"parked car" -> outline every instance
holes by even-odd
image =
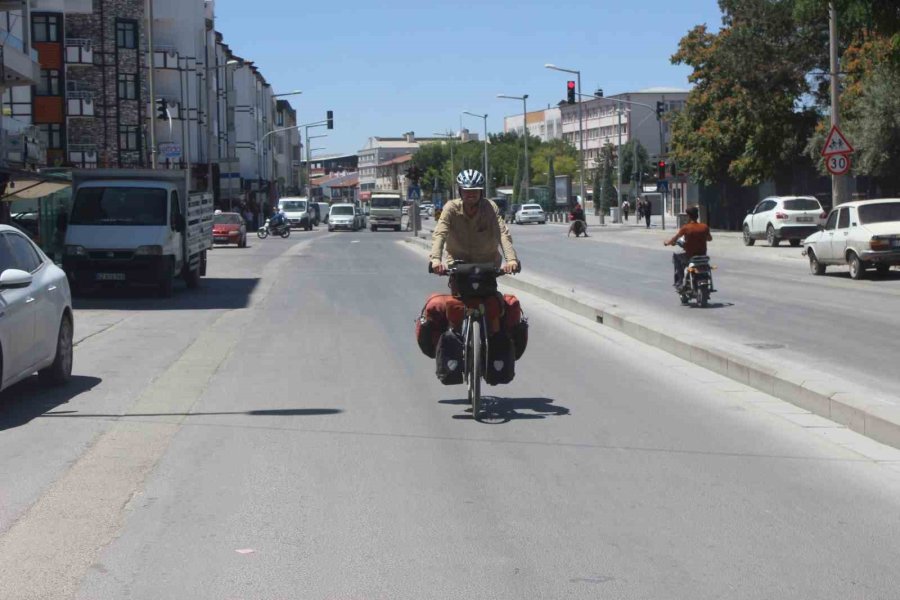
[[[428,218],[433,216],[434,208],[433,204],[420,204],[420,216],[423,218]]]
[[[66,383],[71,377],[73,357],[73,338],[74,324],[70,288],[64,271],[58,267],[32,242],[16,228],[0,224],[0,305],[3,311],[0,321],[0,391],[37,372],[48,382],[58,384]]]
[[[330,208],[328,227],[328,231],[332,232],[338,229],[353,231],[360,229],[356,206],[352,204],[333,204]]]
[[[515,215],[515,222],[520,225],[527,223],[536,223],[545,224],[547,219],[542,207],[538,204],[523,204]]]
[[[770,246],[777,246],[781,240],[788,240],[791,246],[798,247],[807,236],[815,233],[825,221],[826,214],[816,198],[808,196],[787,196],[783,197],[770,197],[763,200],[745,217],[743,225],[743,239],[746,246],[753,246],[757,239],[766,239]]]
[[[848,265],[851,277],[856,280],[863,278],[867,269],[874,268],[879,275],[886,274],[892,266],[900,265],[900,199],[880,199],[845,203],[832,210],[822,230],[808,237],[804,242],[804,253],[809,259],[810,271],[815,275],[823,275],[828,265]]]
[[[330,204],[326,202],[317,202],[321,223],[327,224],[330,211]]]
[[[216,244],[235,244],[240,248],[245,248],[247,245],[247,227],[243,217],[237,213],[220,213],[213,216],[213,242]]]
[[[292,228],[301,228],[310,231],[314,225],[315,211],[310,208],[310,204],[305,197],[286,197],[279,200],[278,205],[285,213]]]

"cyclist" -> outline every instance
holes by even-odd
[[[495,203],[484,198],[484,177],[478,170],[468,169],[460,172],[456,178],[461,199],[451,201],[445,204],[432,236],[431,265],[435,273],[444,274],[447,267],[442,263],[445,249],[448,256],[448,262],[461,261],[469,263],[492,263],[508,274],[518,272],[520,266],[509,231]]]

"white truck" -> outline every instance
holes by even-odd
[[[401,191],[374,191],[371,196],[370,203],[370,211],[369,220],[370,230],[374,232],[379,228],[388,227],[392,228],[396,231],[401,231],[401,225],[403,204]]]
[[[155,286],[162,297],[172,295],[174,279],[183,277],[189,288],[196,287],[206,271],[207,253],[213,245],[212,229],[214,208],[212,194],[188,192],[188,172],[177,170],[100,169],[75,171],[73,175],[73,209],[65,223],[65,243],[63,267],[75,292],[106,284]]]

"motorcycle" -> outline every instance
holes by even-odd
[[[259,238],[264,239],[270,235],[279,235],[285,239],[289,237],[291,232],[289,223],[288,222],[275,226],[271,225],[270,219],[266,219],[265,223],[257,232]]]
[[[715,292],[712,274],[713,268],[710,264],[709,256],[695,256],[682,261],[686,262],[682,282],[682,286],[678,291],[682,305],[688,305],[693,299],[699,307],[707,307],[711,293]],[[679,247],[684,248],[684,242],[682,237],[675,242]],[[673,255],[673,260],[682,262],[681,255]]]

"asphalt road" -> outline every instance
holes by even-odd
[[[393,233],[315,233],[256,242],[247,250],[216,249],[201,291],[178,290],[168,301],[125,293],[79,301],[77,319],[92,328],[76,347],[76,380],[67,389],[47,391],[31,380],[0,396],[0,599],[23,599],[538,598],[891,598],[900,589],[894,560],[900,550],[900,451],[885,448],[809,414],[523,295],[533,329],[514,384],[493,389],[495,418],[479,424],[466,412],[463,388],[441,386],[413,341],[413,320],[428,292],[442,289],[442,280],[426,275],[424,256]],[[523,248],[526,264],[538,264],[537,251]]]
[[[673,231],[592,227],[590,238],[567,238],[564,225],[511,225],[516,245],[528,272],[572,289],[598,294],[619,306],[673,322],[768,355],[774,361],[802,368],[813,368],[865,384],[900,398],[900,379],[896,376],[897,333],[900,329],[900,270],[880,278],[872,273],[867,281],[852,281],[846,269],[831,268],[824,277],[811,276],[800,248],[756,246],[745,248],[737,235],[716,235],[708,250],[717,269],[713,274],[718,292],[711,297],[714,310],[699,310],[682,307],[672,287],[671,248],[662,247],[662,241],[673,235]]]

